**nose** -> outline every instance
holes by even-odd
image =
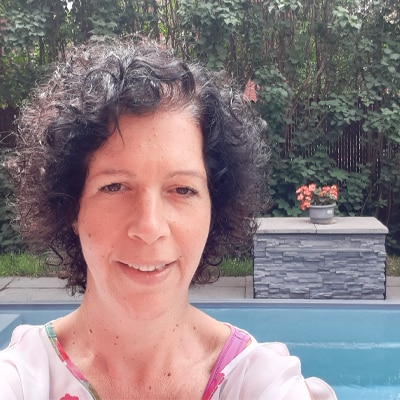
[[[132,239],[139,239],[147,244],[151,244],[162,238],[170,235],[170,228],[165,205],[160,196],[155,193],[144,193],[140,194],[137,194],[133,207],[133,211],[129,219],[128,236]]]

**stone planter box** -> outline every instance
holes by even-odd
[[[333,225],[316,225],[311,223],[308,218],[262,218],[254,240],[254,298],[273,299],[384,299],[386,290],[386,260],[385,241],[388,229],[374,217],[336,217]]]

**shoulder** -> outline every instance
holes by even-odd
[[[9,346],[0,352],[0,389],[1,399],[13,400],[28,399],[65,399],[69,398],[94,399],[88,389],[73,374],[67,364],[60,359],[57,346],[49,337],[45,326],[21,325],[14,330]],[[48,324],[49,333],[51,336],[51,325]]]
[[[43,356],[46,351],[42,338],[44,327],[42,326],[24,325],[20,325],[13,331],[9,345],[4,350],[0,351],[0,368],[2,369],[6,367],[18,369],[23,368],[32,368],[37,366],[37,364],[43,362],[44,360]]]
[[[4,351],[6,353],[12,349],[18,348],[19,346],[23,346],[27,341],[32,342],[30,341],[35,340],[40,341],[40,332],[44,327],[41,325],[18,325],[14,330],[12,334],[10,342],[8,346]]]
[[[46,369],[48,372],[48,366],[46,353],[41,338],[40,333],[43,328],[42,326],[22,325],[14,329],[9,346],[0,352],[0,393],[7,393],[6,399],[25,398],[27,388],[35,386],[35,382],[39,380],[44,383],[46,382]]]
[[[310,393],[312,393],[314,400],[337,400],[334,392],[324,381],[314,378],[307,380],[303,378],[299,358],[290,355],[286,346],[282,343],[257,343],[254,338],[252,343],[223,369],[224,379],[220,387],[220,392],[217,398],[224,399],[237,398],[239,394],[243,398],[270,400],[289,399],[298,400],[311,400]]]

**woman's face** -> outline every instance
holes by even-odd
[[[96,293],[100,296],[106,296],[125,302],[132,294],[137,300],[142,296],[157,296],[166,300],[180,298],[186,299],[187,291],[202,254],[209,231],[211,207],[202,150],[202,136],[200,128],[187,114],[174,112],[159,112],[151,115],[142,116],[126,115],[120,117],[119,122],[120,133],[114,132],[101,148],[94,153],[89,162],[88,174],[80,201],[80,210],[74,228],[80,239],[84,256],[88,266],[88,279],[86,295]]]

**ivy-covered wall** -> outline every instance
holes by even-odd
[[[256,85],[258,98],[255,106],[268,123],[267,140],[271,149],[271,159],[268,171],[272,204],[270,214],[276,216],[302,216],[295,198],[295,188],[311,182],[322,184],[337,184],[339,188],[339,211],[344,215],[367,215],[376,217],[389,227],[388,250],[400,252],[400,43],[400,3],[396,0],[304,0],[123,0],[0,0],[0,108],[18,108],[34,84],[48,74],[53,62],[64,59],[66,47],[95,37],[141,33],[170,46],[185,59],[199,61],[217,70],[224,68],[243,89],[250,78]],[[343,152],[343,141],[349,144],[346,149],[352,153]],[[8,135],[0,126],[1,138]],[[3,140],[0,145],[8,147]]]

